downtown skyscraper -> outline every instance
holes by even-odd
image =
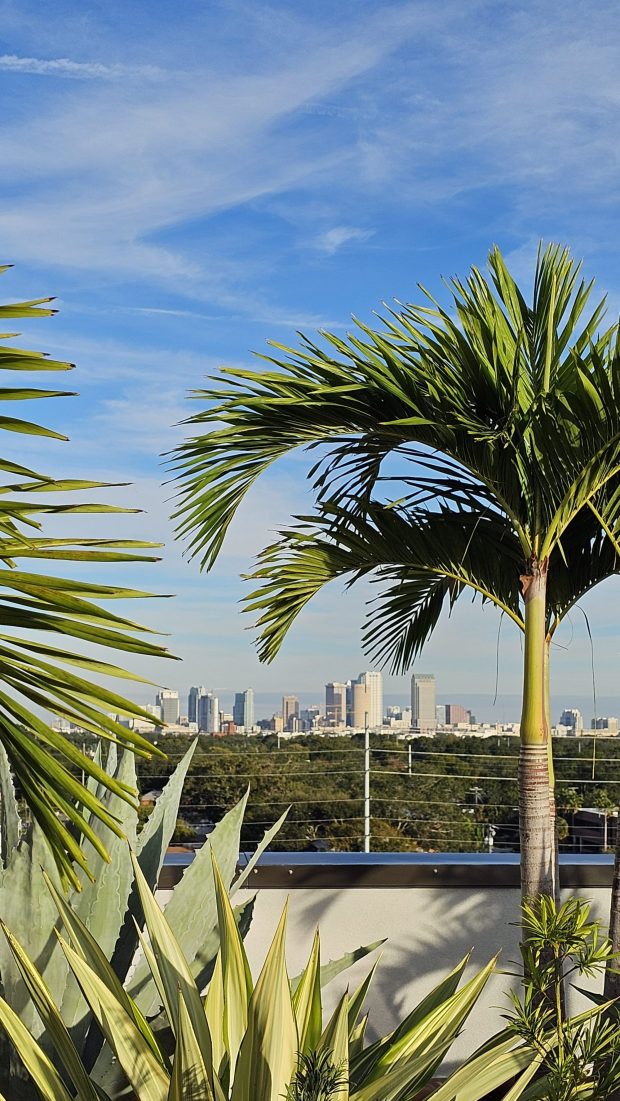
[[[244,691],[235,693],[233,708],[233,720],[236,727],[242,727],[246,732],[252,729],[254,725],[254,693],[252,688],[249,688]]]
[[[436,690],[434,674],[417,673],[412,675],[411,682],[411,708],[412,716],[411,721],[413,730],[423,735],[435,732],[437,723],[436,714]]]

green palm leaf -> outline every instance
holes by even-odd
[[[44,830],[64,881],[79,887],[80,881],[71,864],[76,861],[87,875],[89,871],[75,834],[88,838],[103,856],[106,848],[90,822],[91,815],[119,834],[119,824],[107,813],[98,798],[76,781],[78,770],[107,786],[127,802],[136,798],[133,789],[107,776],[99,767],[40,717],[42,709],[146,756],[154,751],[151,743],[107,715],[110,710],[123,717],[150,719],[136,704],[91,679],[92,674],[140,680],[114,663],[81,651],[83,643],[148,656],[164,656],[164,648],[149,638],[149,629],[105,607],[108,601],[149,595],[140,591],[19,569],[20,559],[90,563],[96,565],[112,562],[158,560],[149,552],[155,545],[138,540],[96,539],[67,533],[64,537],[48,537],[42,527],[45,518],[135,511],[96,501],[72,503],[70,495],[108,486],[100,481],[69,478],[55,479],[11,458],[2,458],[0,468],[5,477],[0,487],[0,738],[11,769],[34,818]],[[0,371],[70,371],[72,364],[49,359],[41,353],[0,345]],[[67,439],[58,431],[17,417],[0,415],[0,429],[23,435]],[[0,307],[0,317],[29,318],[53,314],[48,298]],[[12,402],[70,395],[69,391],[0,386],[0,401]],[[77,675],[75,668],[87,671],[85,676]]]

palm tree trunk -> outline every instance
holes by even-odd
[[[614,867],[612,884],[609,929],[609,935],[614,953],[620,952],[620,815],[616,827],[616,839]],[[618,958],[608,960],[605,976],[604,989],[605,999],[620,998],[620,974],[614,972],[619,966]]]
[[[553,747],[551,734],[550,691],[550,639],[548,634],[545,639],[545,712],[548,735],[548,759],[550,794],[550,812],[554,836],[554,876],[556,905],[560,905],[559,839],[556,823],[557,810],[554,761],[553,760]]]
[[[542,895],[556,896],[555,830],[551,806],[551,783],[549,763],[549,745],[546,608],[547,563],[532,559],[529,564],[529,572],[521,578],[525,605],[525,628],[523,702],[520,733],[521,737],[519,768],[519,804],[521,851],[521,887],[523,899],[531,901]]]

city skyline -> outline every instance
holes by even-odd
[[[240,691],[232,687],[215,686],[209,692],[218,698],[221,713],[234,717],[236,698],[251,694],[251,713],[255,722],[267,720],[282,713],[282,702],[284,698],[295,699],[299,716],[313,707],[329,724],[330,713],[327,703],[327,689],[334,685],[343,690],[344,708],[342,723],[346,720],[347,710],[346,694],[347,682],[327,682],[322,688],[297,688],[294,692],[268,691],[250,687]],[[488,695],[477,693],[455,692],[436,680],[436,708],[443,708],[452,713],[452,722],[465,722],[464,715],[468,714],[476,723],[519,723],[521,699],[518,694]],[[562,713],[573,709],[581,713],[585,730],[594,727],[593,695],[581,694],[551,694],[551,716],[553,726],[561,725]],[[385,716],[390,708],[397,707],[402,710],[411,706],[411,680],[407,677],[401,677],[400,691],[383,691],[383,712]],[[597,695],[597,728],[606,730],[608,721],[620,713],[620,696]],[[190,693],[197,686],[190,686],[186,689],[167,690],[178,696],[180,701],[189,700]],[[153,711],[152,697],[142,705]],[[188,707],[179,714],[191,716]],[[441,724],[448,716],[444,714]],[[203,686],[200,691],[207,692]]]

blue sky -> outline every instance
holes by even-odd
[[[275,469],[246,503],[215,572],[204,578],[173,546],[158,454],[180,437],[172,425],[189,412],[185,394],[220,364],[244,364],[268,337],[291,342],[295,329],[345,328],[351,312],[367,319],[382,300],[415,298],[418,281],[439,292],[440,276],[466,272],[497,241],[518,277],[527,282],[539,238],[568,242],[616,309],[620,308],[619,215],[620,28],[616,3],[564,3],[330,1],[297,2],[67,2],[44,12],[38,3],[0,2],[1,257],[17,266],[3,281],[4,299],[57,294],[60,317],[29,327],[23,342],[78,362],[72,381],[82,396],[56,405],[47,416],[72,436],[70,445],[45,445],[47,468],[135,483],[114,499],[141,504],[147,511],[117,529],[167,541],[162,564],[123,578],[178,597],[141,610],[143,618],[167,631],[184,667],[144,666],[145,673],[184,690],[192,682],[229,690],[249,684],[262,691],[319,690],[325,680],[353,675],[366,666],[358,643],[364,596],[329,591],[304,614],[276,664],[261,670],[237,604],[243,588],[237,577],[272,530],[304,506],[303,463],[296,460]],[[494,692],[497,618],[465,603],[437,630],[421,665],[436,672],[444,695]],[[586,604],[593,628],[598,690],[616,696],[620,650],[616,582],[610,582]],[[553,692],[586,694],[591,680],[589,643],[578,614],[556,654]],[[504,624],[500,653],[500,692],[519,692],[519,641]]]

